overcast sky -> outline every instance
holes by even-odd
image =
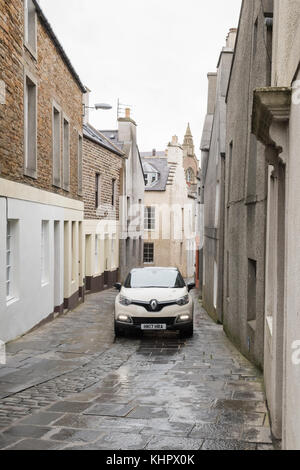
[[[198,158],[203,122],[206,113],[207,93],[207,72],[215,71],[220,51],[225,44],[226,35],[231,27],[237,27],[238,23],[241,0],[50,0],[40,0],[40,4],[76,70],[84,84],[92,90],[91,103],[104,102],[110,103],[114,108],[110,111],[91,111],[90,122],[99,129],[115,129],[117,125],[117,100],[132,106],[132,116],[138,124],[138,143],[141,151],[164,150],[172,135],[177,134],[182,142],[188,121],[190,123]]]

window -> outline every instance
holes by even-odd
[[[11,221],[7,221],[7,226],[6,247],[6,296],[7,300],[9,300],[13,297],[12,292],[12,288],[13,278],[12,274],[13,264],[13,256],[12,249],[13,251],[12,240],[12,225]]]
[[[81,135],[79,133],[78,138],[78,195],[82,197],[83,191],[82,173],[83,163],[83,140]]]
[[[145,176],[145,181],[146,187],[149,187],[153,185],[157,182],[159,178],[159,174],[156,172],[152,172],[154,173],[146,173]]]
[[[61,188],[61,115],[60,111],[57,107],[53,107],[53,185]]]
[[[258,18],[257,18],[254,24],[253,41],[253,56],[255,56],[257,51],[258,39]]]
[[[17,277],[16,266],[17,268],[17,226],[18,220],[7,220],[6,243],[6,299],[8,302],[16,297]]]
[[[24,171],[25,175],[33,178],[37,178],[37,87],[33,80],[26,75],[25,81],[24,100],[24,132],[25,140],[24,144],[25,150],[25,166]]]
[[[116,179],[112,179],[112,207],[115,207],[115,202],[117,201],[115,201],[116,185]]]
[[[189,168],[186,173],[186,177],[187,183],[192,184],[194,183],[194,173],[192,169],[190,168]]]
[[[75,282],[76,278],[76,263],[77,259],[76,252],[76,230],[77,226],[76,222],[73,221],[72,224],[71,243],[72,263],[72,282]]]
[[[44,285],[48,283],[49,279],[49,222],[47,221],[42,221],[41,232],[41,281],[42,285]]]
[[[99,236],[97,235],[95,235],[95,248],[94,252],[95,266],[95,273],[98,273],[100,271],[99,264]]]
[[[154,261],[154,244],[152,243],[145,243],[144,246],[144,263],[153,263]]]
[[[101,177],[99,173],[96,173],[95,178],[95,207],[97,210],[101,202],[101,196],[100,192],[101,186]]]
[[[64,118],[63,121],[63,189],[67,191],[69,191],[70,187],[70,126],[68,120]]]
[[[217,309],[218,295],[218,266],[216,262],[214,262],[214,296],[213,294],[214,300],[214,308]]]
[[[220,184],[218,180],[216,187],[216,191],[215,208],[215,228],[218,228],[219,223],[220,207]]]
[[[25,43],[27,48],[34,54],[36,53],[37,45],[37,26],[36,13],[35,6],[32,0],[24,0],[24,23]]]
[[[147,230],[155,230],[155,207],[145,207],[144,220],[144,229]]]
[[[144,162],[146,163],[143,163],[143,169],[145,177],[145,183],[146,187],[150,187],[156,183],[159,179],[159,173],[156,168],[149,163],[148,162]]]

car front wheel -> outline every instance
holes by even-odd
[[[180,337],[183,338],[189,338],[193,337],[194,332],[193,329],[193,324],[185,328],[180,331]]]
[[[121,330],[119,326],[118,326],[116,321],[115,320],[114,326],[115,336],[118,338],[124,337],[125,335],[124,331],[122,328]]]

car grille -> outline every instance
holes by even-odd
[[[155,313],[160,312],[161,312],[164,307],[172,306],[173,305],[177,305],[177,303],[173,301],[174,302],[163,303],[159,303],[156,309],[154,310],[152,310],[150,303],[148,304],[140,302],[132,302],[132,305],[143,307],[149,312]]]
[[[148,318],[136,317],[132,317],[133,323],[134,325],[149,324],[165,324],[169,326],[174,324],[176,319],[176,317],[170,317],[162,318],[164,317],[156,318]]]

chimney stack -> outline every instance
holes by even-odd
[[[226,39],[226,47],[227,47],[233,50],[235,46],[235,44],[237,33],[237,29],[235,28],[231,28],[229,31],[229,32]]]

